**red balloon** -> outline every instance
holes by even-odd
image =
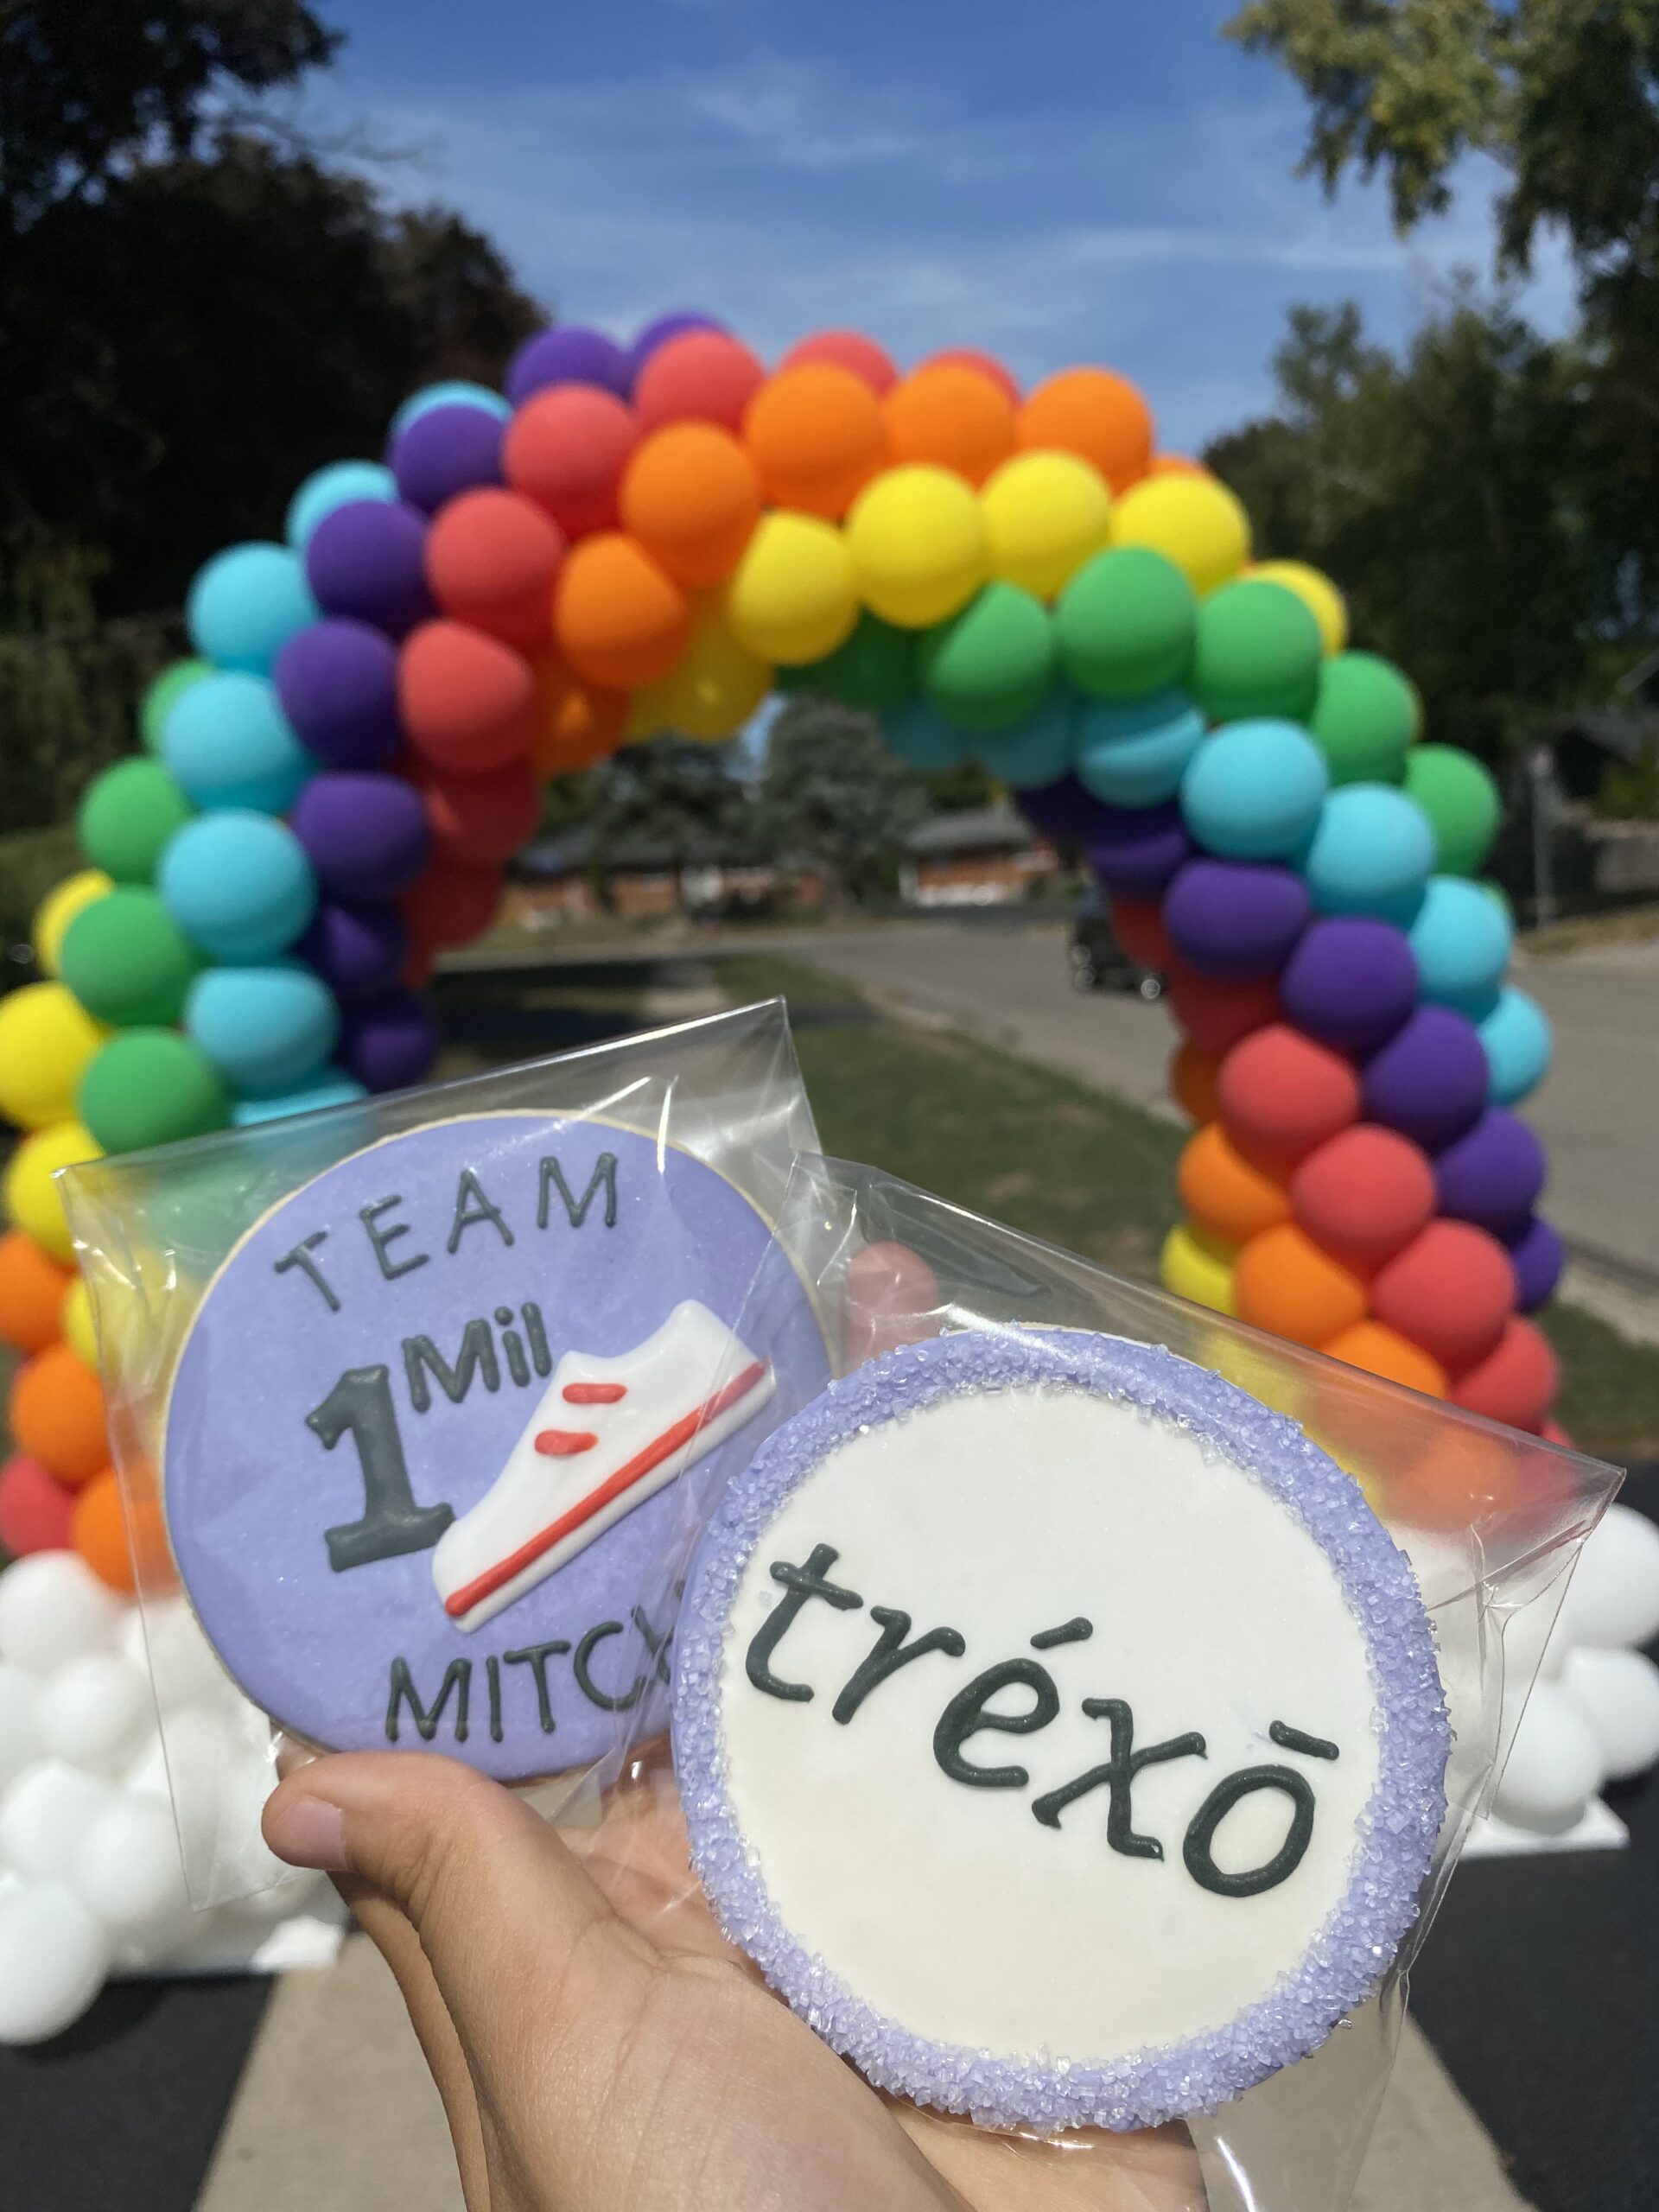
[[[1360,1086],[1354,1069],[1344,1058],[1281,1020],[1274,1020],[1235,1044],[1223,1060],[1217,1086],[1223,1118],[1240,1147],[1287,1166],[1300,1161],[1355,1121],[1360,1108]],[[1211,983],[1205,987],[1221,998],[1237,995],[1239,988]]]
[[[1400,1135],[1381,1127],[1358,1123],[1344,1130],[1302,1160],[1291,1182],[1293,1215],[1317,1243],[1350,1265],[1368,1270],[1383,1263],[1420,1232],[1435,1213],[1436,1189],[1433,1168],[1421,1149]]]
[[[1165,928],[1159,903],[1117,899],[1110,901],[1110,922],[1113,933],[1124,951],[1142,967],[1162,973],[1175,958]]]
[[[1220,982],[1198,974],[1172,952],[1163,965],[1167,993],[1175,1018],[1192,1044],[1202,1052],[1220,1058],[1252,1033],[1276,1021],[1281,1011],[1275,987],[1270,980],[1248,983]]]
[[[846,368],[862,381],[880,397],[898,381],[898,369],[885,351],[871,339],[854,331],[836,329],[815,334],[798,342],[780,360],[780,371],[812,362],[828,362]]]
[[[1515,1278],[1507,1252],[1490,1233],[1463,1222],[1437,1217],[1378,1273],[1372,1284],[1370,1302],[1376,1316],[1438,1359],[1452,1377],[1461,1376],[1494,1350],[1514,1309]]]
[[[431,524],[425,545],[426,577],[434,598],[443,613],[531,655],[543,648],[551,636],[553,586],[566,545],[559,527],[539,505],[518,493],[486,486],[463,494],[443,505]]]
[[[623,470],[639,435],[635,414],[613,394],[590,385],[568,384],[544,388],[518,410],[506,431],[502,461],[509,485],[538,504],[571,539],[617,528],[617,495]]]
[[[954,347],[933,354],[918,366],[924,369],[947,364],[970,367],[995,385],[1012,404],[1018,408],[1022,397],[1019,385],[1008,371],[993,357],[979,350],[968,347]]]
[[[539,785],[531,761],[523,759],[488,774],[474,776],[422,771],[414,779],[421,785],[437,859],[485,868],[506,861],[533,836],[540,813]]]
[[[675,422],[696,420],[713,423],[738,434],[749,404],[766,379],[766,370],[758,357],[739,340],[724,332],[695,329],[670,340],[650,355],[633,391],[633,406],[643,434]]]
[[[499,901],[504,880],[500,868],[474,866],[451,861],[441,861],[432,865],[401,903],[414,950],[426,953],[469,942],[491,926]]]
[[[0,1466],[0,1546],[18,1558],[40,1550],[62,1548],[70,1546],[74,1495],[33,1458],[18,1452]]]
[[[419,626],[405,641],[399,652],[397,683],[399,711],[412,748],[434,767],[459,775],[487,773],[529,757],[537,730],[537,697],[534,672],[523,656],[497,639],[459,622],[442,619]]]
[[[1514,1316],[1506,1322],[1495,1348],[1459,1377],[1451,1394],[1453,1402],[1471,1411],[1535,1433],[1542,1429],[1560,1380],[1557,1362],[1549,1343],[1529,1320]]]

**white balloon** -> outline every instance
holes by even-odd
[[[59,1880],[72,1865],[79,1843],[112,1794],[110,1783],[59,1760],[48,1758],[38,1760],[18,1774],[0,1798],[0,1860],[24,1877],[38,1881]]]
[[[1640,1774],[1659,1761],[1659,1669],[1640,1651],[1579,1647],[1567,1655],[1563,1675],[1564,1688],[1582,1712],[1600,1751],[1607,1778],[1621,1781]]]
[[[162,1743],[159,1733],[151,1733],[130,1764],[124,1778],[124,1787],[130,1792],[171,1803],[171,1794]]]
[[[136,1603],[126,1607],[115,1637],[115,1647],[122,1656],[147,1675],[149,1670],[143,1611]]]
[[[16,1560],[0,1573],[0,1656],[35,1675],[47,1675],[87,1652],[106,1649],[114,1639],[124,1610],[121,1599],[99,1579],[75,1552],[48,1549]]]
[[[111,1961],[111,1940],[77,1896],[61,1883],[46,1883],[0,1892],[0,2045],[37,2043],[61,2031],[80,2016],[98,1995]]]
[[[38,1688],[35,1678],[8,1662],[0,1662],[0,1789],[3,1789],[17,1773],[40,1756],[43,1749],[37,1714]]]
[[[115,1797],[93,1818],[73,1862],[72,1883],[87,1906],[102,1923],[135,1942],[168,1929],[188,1907],[176,1832],[169,1807],[154,1799],[122,1793]]]
[[[174,1597],[148,1606],[145,1615],[146,1653],[160,1702],[168,1709],[190,1706],[232,1706],[238,1695],[187,1602]]]
[[[153,1720],[154,1710],[147,1677],[116,1650],[88,1652],[41,1683],[36,1716],[47,1753],[92,1770],[114,1773],[128,1764]]]
[[[1565,1602],[1565,1630],[1572,1643],[1605,1649],[1640,1645],[1659,1634],[1659,1528],[1633,1510],[1614,1503],[1584,1544]]]
[[[1575,1825],[1600,1786],[1604,1770],[1595,1737],[1573,1700],[1557,1685],[1541,1681],[1534,1687],[1512,1745],[1493,1808],[1500,1817],[1514,1825],[1554,1835]]]

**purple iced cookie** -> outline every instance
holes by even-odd
[[[665,1560],[683,1512],[676,1481],[718,1482],[824,1382],[828,1369],[809,1300],[754,1210],[729,1181],[688,1154],[604,1123],[508,1113],[435,1123],[353,1154],[296,1192],[256,1225],[222,1266],[190,1328],[167,1405],[162,1461],[168,1532],[189,1599],[229,1671],[258,1705],[297,1736],[336,1750],[429,1745],[512,1781],[582,1765],[612,1749],[632,1708],[661,1700],[666,1679]]]
[[[721,1497],[692,1562],[677,1630],[672,1727],[694,1862],[725,1929],[800,2013],[878,2088],[995,2126],[1141,2127],[1216,2107],[1314,2049],[1376,1987],[1414,1919],[1443,1817],[1449,1730],[1430,1627],[1410,1568],[1347,1475],[1296,1427],[1224,1381],[1164,1351],[1083,1332],[968,1333],[907,1347],[856,1371],[776,1432]]]

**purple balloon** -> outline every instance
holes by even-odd
[[[389,905],[365,906],[325,902],[294,950],[324,980],[343,1006],[379,995],[396,985],[409,954],[408,928],[397,909]]]
[[[1188,861],[1174,876],[1165,896],[1163,918],[1173,944],[1187,963],[1199,973],[1217,981],[1247,982],[1275,976],[1308,923],[1312,900],[1303,880],[1291,868],[1200,857]]]
[[[506,394],[516,408],[543,389],[569,382],[601,386],[626,399],[632,388],[629,357],[612,339],[599,331],[578,326],[563,326],[543,331],[525,341],[512,357],[505,379]]]
[[[650,356],[673,338],[690,331],[703,330],[722,331],[725,327],[715,319],[698,311],[674,311],[654,319],[640,331],[627,352],[630,390]]]
[[[1183,826],[1178,804],[1170,802],[1135,810],[1099,806],[1100,817],[1087,842],[1086,857],[1092,872],[1109,893],[1148,902],[1160,897],[1170,880],[1194,850]]]
[[[429,1072],[439,1048],[441,1034],[437,1014],[428,994],[401,986],[365,1004],[346,1010],[337,1059],[372,1091],[386,1091],[419,1082]]]
[[[1436,1154],[1473,1126],[1484,1109],[1489,1080],[1488,1063],[1477,1031],[1465,1017],[1437,1004],[1421,1006],[1369,1061],[1361,1076],[1364,1117],[1395,1129]]]
[[[1504,1236],[1516,1277],[1517,1309],[1523,1313],[1533,1313],[1548,1302],[1555,1289],[1566,1261],[1565,1248],[1558,1233],[1543,1217],[1535,1216],[1511,1229]]]
[[[1416,962],[1403,932],[1388,923],[1368,917],[1345,915],[1318,919],[1308,928],[1287,961],[1279,987],[1285,1012],[1299,1028],[1323,1043],[1363,1056],[1379,1048],[1406,1023],[1417,1001],[1419,981]]]
[[[300,632],[282,648],[274,664],[273,678],[284,713],[304,745],[328,766],[340,768],[372,768],[392,758],[404,741],[397,700],[397,650],[383,632],[355,620],[330,619],[312,625]]]
[[[459,404],[436,406],[421,414],[394,438],[388,458],[402,498],[428,514],[434,514],[447,500],[467,490],[503,482],[501,455],[506,425],[493,414],[478,406]]]
[[[412,506],[397,500],[349,501],[328,513],[312,532],[305,553],[307,575],[314,594],[326,613],[363,621],[397,639],[435,612],[427,588],[424,570],[426,519]]]
[[[1444,1149],[1434,1161],[1440,1211],[1502,1234],[1524,1223],[1542,1189],[1546,1173],[1545,1154],[1538,1137],[1524,1122],[1501,1107],[1489,1108],[1469,1130]]]
[[[349,903],[376,904],[394,899],[410,888],[425,868],[430,851],[430,830],[421,793],[398,775],[370,772],[340,772],[316,776],[302,793],[292,811],[289,826],[307,852],[326,896]]]
[[[1087,845],[1109,810],[1082,785],[1075,777],[1067,773],[1051,785],[1015,789],[1010,795],[1030,823],[1044,836],[1061,845]]]

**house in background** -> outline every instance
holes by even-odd
[[[926,907],[1000,905],[1020,902],[1060,870],[1058,857],[1011,804],[1005,801],[994,805],[935,815],[907,836],[900,875],[900,893],[906,904]]]

